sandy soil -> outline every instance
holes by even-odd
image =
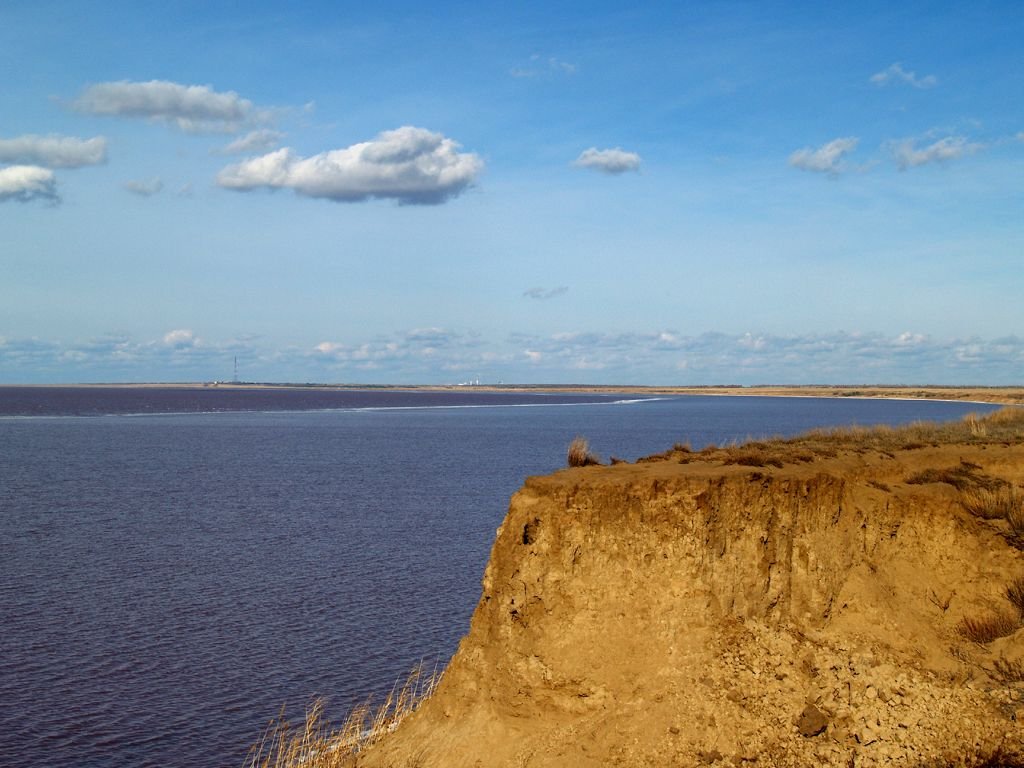
[[[693,453],[681,448],[635,464],[570,469],[529,481],[515,496],[494,545],[472,622],[437,691],[389,737],[360,756],[359,766],[739,766],[1024,766],[1024,612],[1008,593],[1024,587],[1024,413],[1004,411],[999,416],[938,427],[860,430]],[[997,626],[991,638],[969,628]]]

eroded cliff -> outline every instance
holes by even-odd
[[[507,766],[842,765],[1024,765],[1024,739],[1019,718],[1024,712],[1024,639],[1019,606],[1007,594],[1024,581],[1024,557],[1016,523],[971,507],[971,499],[1016,501],[1024,476],[1024,448],[1018,432],[975,425],[960,438],[887,433],[879,441],[858,435],[807,443],[784,442],[696,454],[682,448],[642,463],[572,469],[529,480],[516,495],[497,535],[472,623],[436,692],[389,737],[360,756],[359,765]],[[969,625],[1001,618],[1008,622],[997,639],[972,636]]]

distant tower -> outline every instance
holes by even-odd
[[[237,355],[234,358],[234,368],[233,383],[238,383],[238,374]]]

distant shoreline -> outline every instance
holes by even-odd
[[[144,383],[10,384],[2,387],[116,388],[133,389],[164,388],[199,389],[236,389],[241,390],[264,389],[335,390],[446,391],[564,393],[673,395],[856,398],[961,401],[1003,404],[1024,404],[1024,387],[860,385],[763,385],[751,386],[729,385],[697,386],[585,385],[578,384],[560,385],[541,384],[533,385],[384,385],[223,382],[153,382]]]

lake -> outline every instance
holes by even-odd
[[[696,448],[754,437],[789,435],[819,426],[953,419],[994,406],[940,402],[748,397],[662,397],[521,393],[271,390],[48,388],[0,388],[0,765],[241,767],[247,748],[283,704],[297,718],[315,694],[328,697],[328,714],[336,718],[370,693],[381,694],[420,660],[446,662],[468,627],[491,544],[510,497],[527,475],[548,473],[564,466],[566,446],[576,434],[586,435],[596,453],[632,460],[686,441]]]

